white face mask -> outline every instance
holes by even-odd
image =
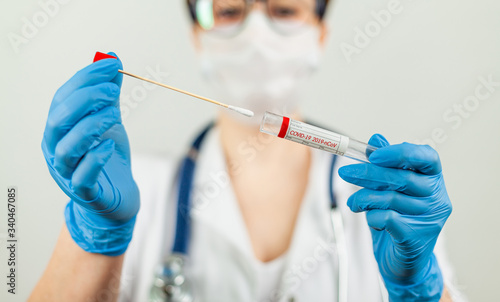
[[[248,17],[246,26],[236,37],[230,38],[219,37],[209,32],[200,33],[200,43],[201,47],[200,58],[203,73],[214,92],[213,98],[222,102],[254,111],[255,115],[251,120],[234,113],[234,117],[251,124],[259,124],[265,111],[272,111],[283,114],[288,114],[296,112],[300,93],[304,81],[308,79],[319,63],[320,49],[319,41],[320,31],[319,26],[310,26],[293,35],[281,35],[271,28],[265,15],[259,12],[252,12]]]

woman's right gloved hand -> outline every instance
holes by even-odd
[[[66,224],[73,239],[85,251],[113,256],[123,254],[127,248],[132,236],[136,215],[140,207],[139,192],[131,172],[129,142],[121,118],[119,107],[119,96],[123,76],[117,71],[123,68],[120,59],[105,59],[96,62],[80,70],[56,92],[50,108],[42,143],[42,150],[51,174],[59,186],[71,199],[65,209]]]

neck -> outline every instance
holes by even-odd
[[[266,168],[275,167],[293,166],[308,163],[310,158],[310,149],[305,146],[266,134],[259,132],[259,125],[253,125],[243,124],[224,112],[220,112],[217,123],[220,133],[220,140],[229,170],[230,174],[234,176],[250,165],[253,166],[263,164]],[[289,115],[296,120],[300,115],[298,113]]]

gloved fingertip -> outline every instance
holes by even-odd
[[[122,62],[116,53],[112,52],[109,52],[106,54],[111,55],[117,58],[116,60],[118,61],[120,66],[119,68],[122,69],[123,67]]]
[[[378,148],[389,146],[390,144],[384,136],[380,134],[374,134],[370,139],[368,143],[368,144],[373,146],[376,147],[380,147]]]
[[[357,179],[357,175],[359,174],[359,165],[348,165],[340,168],[339,167],[338,173],[339,175],[344,181],[352,183],[353,181]]]
[[[108,55],[111,55],[116,57],[118,59],[114,60],[118,63],[117,68],[119,70],[123,70],[123,64],[122,62],[116,53],[112,52],[108,52]],[[117,84],[117,85],[121,87],[123,79],[123,74],[122,74],[118,72],[116,76],[112,81],[113,82]]]
[[[122,65],[120,61],[116,59],[102,59],[92,64],[92,69],[88,71],[92,73],[97,73],[109,75],[115,77],[119,75],[118,70],[122,69]]]
[[[390,144],[384,136],[380,134],[374,134],[370,139],[368,143],[368,144],[373,146],[375,147],[382,148],[390,145]],[[369,154],[369,161],[374,164],[379,163],[383,161],[383,158],[380,153],[378,149]]]
[[[346,180],[347,177],[348,179],[349,171],[350,171],[348,167],[350,166],[342,166],[344,167],[340,167],[338,171],[339,176],[344,180]]]
[[[367,223],[370,228],[377,231],[381,231],[385,230],[385,225],[386,221],[385,216],[386,218],[385,211],[383,210],[368,210],[366,214]]]
[[[347,201],[347,205],[350,209],[352,212],[356,212],[356,209],[354,209],[354,198],[352,194],[348,199]]]
[[[384,161],[383,157],[380,152],[376,152],[379,150],[375,150],[375,151],[371,153],[368,159],[369,159],[370,163],[377,164],[379,164],[383,162]]]

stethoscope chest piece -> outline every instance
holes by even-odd
[[[186,257],[181,254],[174,253],[167,256],[163,264],[158,267],[155,276],[154,282],[150,292],[150,302],[193,302],[194,298],[192,294],[192,289],[191,285],[187,279],[184,270],[186,261]]]

